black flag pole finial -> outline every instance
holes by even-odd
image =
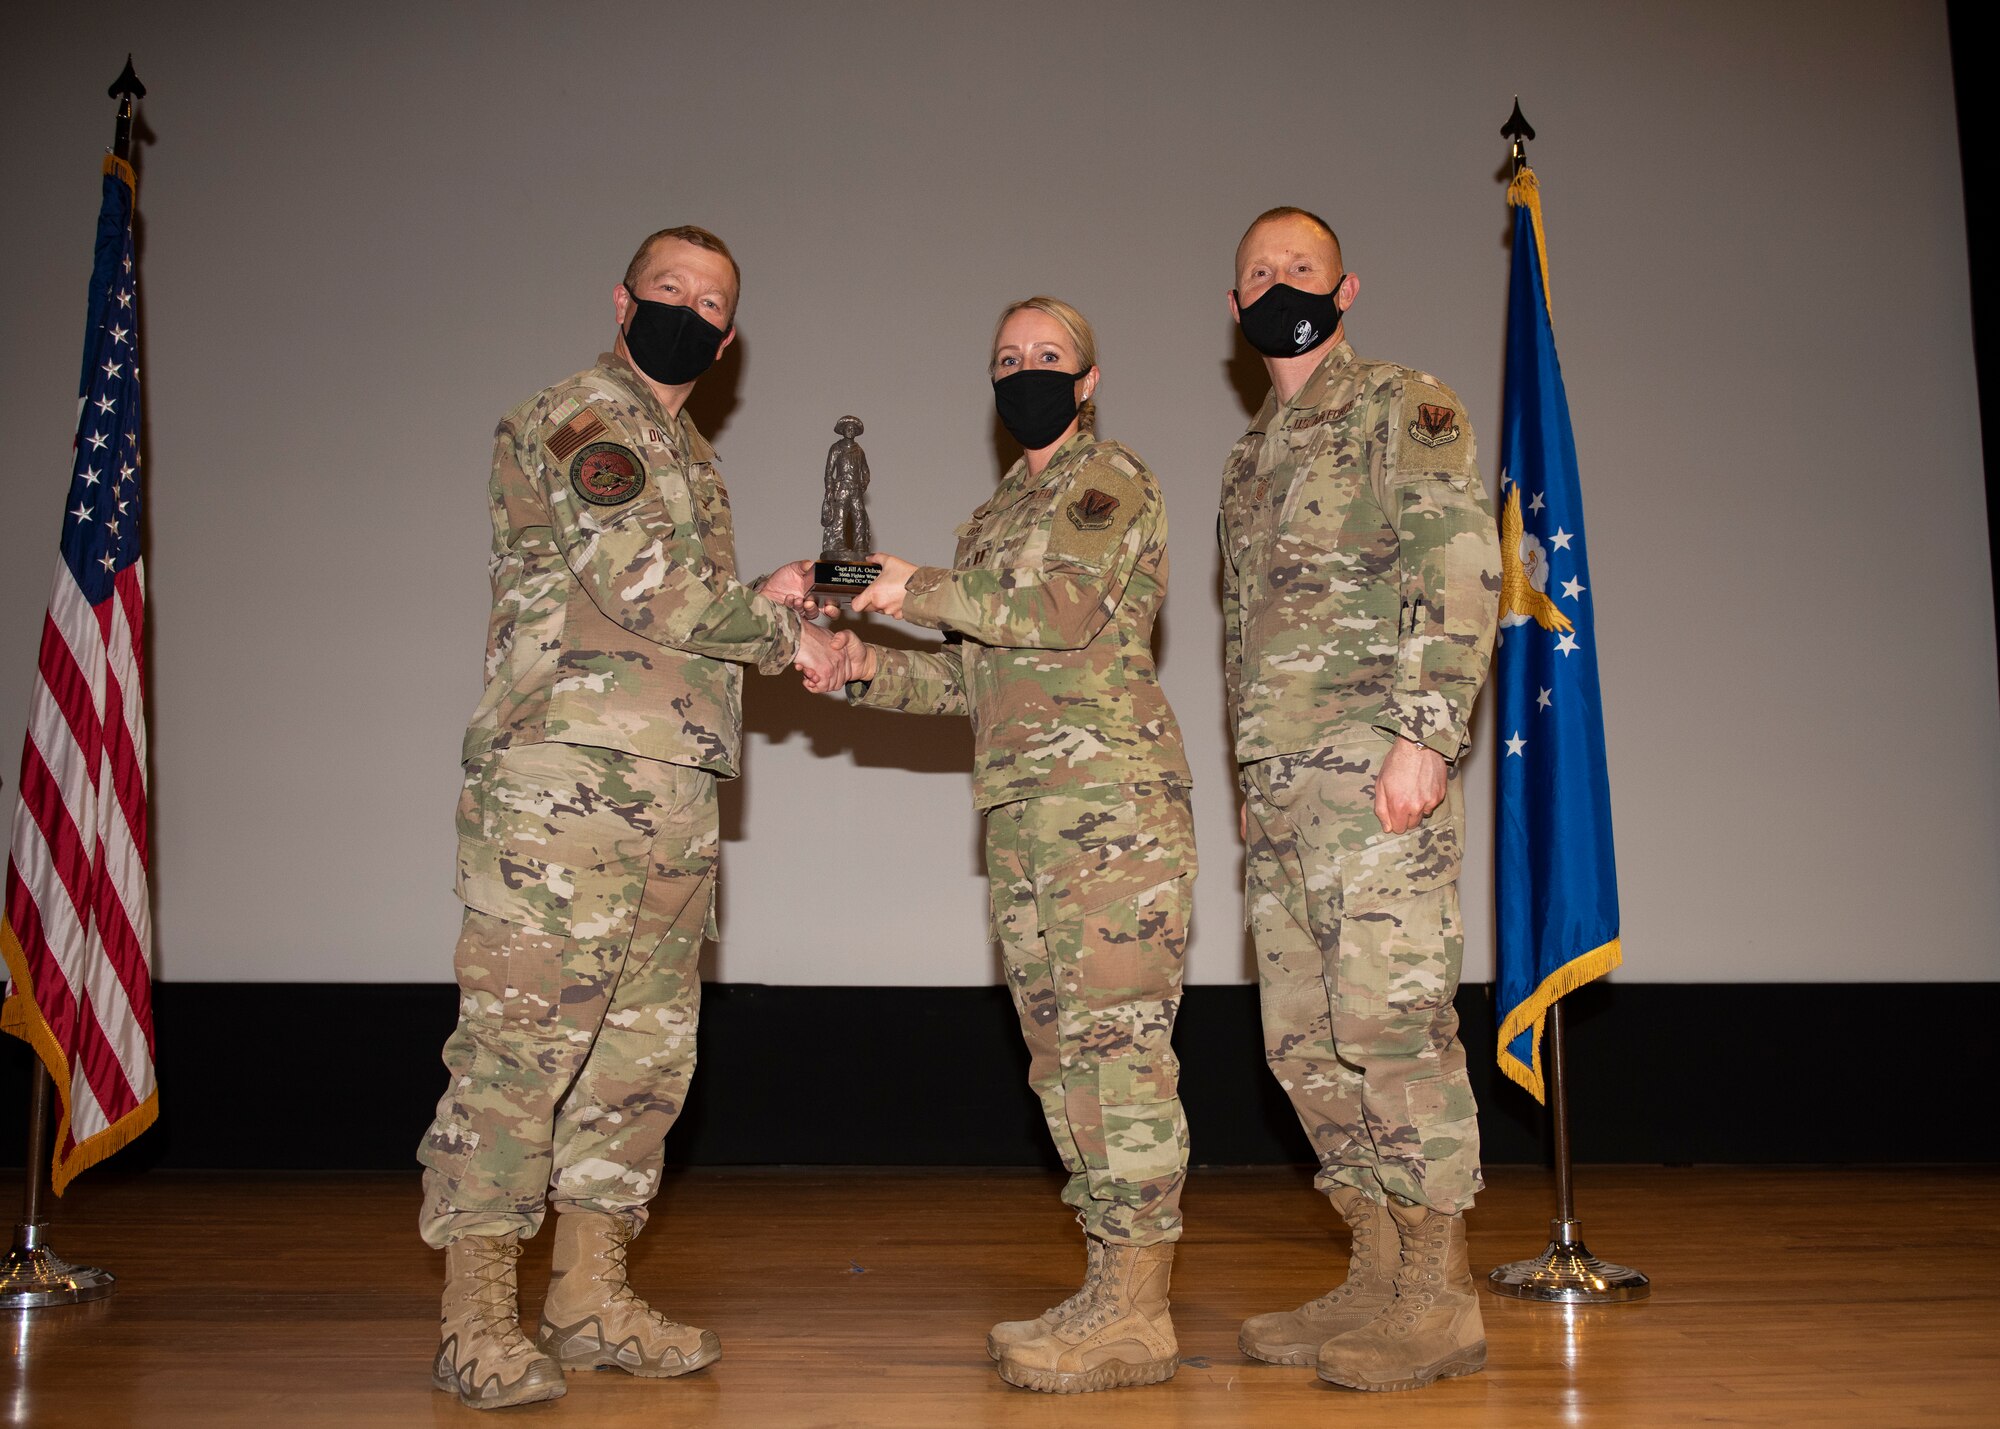
[[[1512,112],[1500,133],[1511,141],[1511,159],[1513,170],[1516,174],[1527,164],[1526,143],[1536,137],[1535,132],[1522,113],[1517,94],[1514,99]]]
[[[107,90],[107,95],[119,101],[112,151],[118,159],[130,161],[131,129],[134,99],[146,95],[146,88],[136,75],[129,52],[123,69]]]
[[[120,74],[107,90],[108,97],[119,98],[126,95],[143,98],[146,93],[146,88],[136,75],[129,52],[126,61]]]

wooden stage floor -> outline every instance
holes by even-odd
[[[1045,1177],[1025,1173],[772,1170],[673,1173],[634,1254],[636,1284],[664,1308],[720,1333],[724,1359],[688,1379],[650,1383],[608,1371],[572,1377],[565,1400],[482,1416],[428,1387],[441,1259],[415,1239],[416,1176],[86,1175],[60,1207],[49,1238],[59,1252],[115,1270],[121,1285],[103,1304],[0,1318],[8,1339],[0,1422],[51,1429],[139,1426],[555,1425],[788,1426],[1176,1426],[1714,1424],[1891,1426],[2000,1423],[2000,1172],[1978,1169],[1876,1171],[1584,1168],[1580,1204],[1591,1248],[1653,1276],[1650,1302],[1580,1311],[1486,1298],[1490,1369],[1410,1394],[1360,1395],[1320,1384],[1309,1371],[1251,1364],[1235,1348],[1239,1318],[1318,1294],[1344,1250],[1300,1171],[1198,1171],[1173,1294],[1185,1365],[1169,1384],[1068,1399],[1004,1386],[985,1357],[982,1334],[993,1319],[1033,1314],[1068,1290],[1080,1265],[1075,1233]],[[1540,1251],[1552,1192],[1542,1171],[1499,1167],[1471,1222],[1474,1271]],[[546,1236],[528,1250],[524,1303],[534,1312],[546,1272]],[[0,1181],[0,1196],[18,1197],[18,1175]]]

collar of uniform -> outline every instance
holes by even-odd
[[[995,494],[973,514],[978,519],[1012,506],[1031,493],[1042,489],[1064,476],[1098,444],[1094,433],[1080,429],[1077,433],[1057,448],[1038,477],[1030,474],[1025,455],[1008,470]]]
[[[1300,413],[1314,411],[1326,401],[1329,388],[1338,374],[1355,362],[1357,356],[1344,338],[1333,343],[1331,349],[1313,371],[1306,382],[1282,408],[1273,412],[1264,430],[1269,431],[1289,424],[1292,417]]]
[[[629,361],[615,352],[599,354],[597,367],[609,383],[615,386],[634,403],[647,418],[658,425],[677,454],[692,462],[713,462],[715,453],[684,410],[678,414],[668,414],[658,400],[650,385]]]
[[[1246,432],[1246,436],[1262,436],[1282,427],[1297,412],[1313,409],[1323,401],[1335,373],[1356,361],[1353,348],[1343,339],[1334,344],[1289,403],[1280,405],[1274,388],[1269,391]]]

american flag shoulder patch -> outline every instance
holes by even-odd
[[[559,462],[566,462],[581,448],[605,435],[609,428],[593,408],[585,406],[560,422],[552,421],[543,425],[544,442],[552,456]]]

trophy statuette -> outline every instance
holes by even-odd
[[[881,574],[881,566],[866,561],[873,548],[872,532],[862,499],[870,482],[866,455],[856,439],[864,429],[860,420],[849,414],[835,423],[837,439],[828,450],[822,511],[822,553],[813,566],[812,595],[833,601],[844,607]]]

